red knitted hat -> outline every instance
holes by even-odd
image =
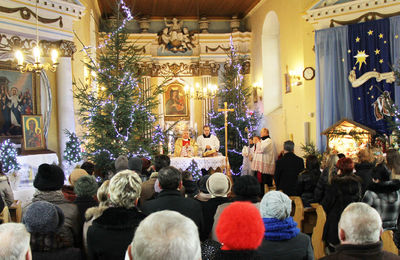
[[[234,202],[224,209],[220,217],[216,227],[216,234],[219,240],[223,245],[221,249],[224,250],[254,250],[258,248],[262,242],[264,235],[265,228],[259,211],[255,206],[248,202]]]

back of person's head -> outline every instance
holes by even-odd
[[[85,196],[90,197],[94,196],[97,192],[98,188],[98,185],[95,178],[94,177],[90,175],[86,175],[79,178],[75,183],[74,188],[74,192],[77,196],[81,197]]]
[[[339,223],[339,238],[342,244],[344,243],[349,244],[358,244],[358,245],[375,243],[379,241],[382,229],[382,221],[380,216],[378,212],[373,208],[365,203],[358,202],[349,204],[342,213]]]
[[[354,164],[351,158],[345,158],[347,157],[339,159],[336,165],[336,166],[341,172],[341,174],[350,174],[352,173],[354,168]]]
[[[346,158],[346,156],[342,153],[338,153],[337,155],[339,159]]]
[[[283,220],[289,217],[292,210],[292,202],[288,196],[282,192],[278,191],[268,191],[263,197],[260,204],[260,213],[263,218],[273,218]]]
[[[64,173],[62,169],[56,165],[52,165],[44,163],[39,166],[38,171],[35,177],[33,184],[33,186],[37,189],[41,191],[52,191],[59,190],[63,187],[65,178]]]
[[[128,250],[130,258],[136,260],[174,260],[178,259],[187,260],[201,260],[201,250],[199,238],[198,229],[194,222],[190,219],[174,211],[164,210],[152,214],[147,217],[141,222],[136,231],[131,245]]]
[[[326,167],[331,170],[332,169],[335,167],[339,159],[338,155],[336,153],[332,153],[327,156],[326,163],[325,167]]]
[[[371,149],[366,148],[361,150],[360,150],[357,155],[358,161],[360,163],[372,163],[374,160],[374,156],[371,150]]]
[[[248,202],[233,202],[223,210],[218,220],[216,228],[216,234],[219,240],[222,244],[222,250],[254,250],[258,248],[262,242],[264,235],[265,227],[259,211],[254,205]]]
[[[206,184],[208,179],[211,175],[208,174],[206,175],[201,176],[199,180],[197,181],[197,185],[200,191],[207,194],[209,193],[207,189],[207,188]]]
[[[57,206],[45,201],[36,201],[29,205],[24,214],[22,221],[25,225],[27,231],[33,234],[36,233],[42,234],[55,233],[63,226],[64,222],[64,215],[61,209]],[[48,241],[51,243],[52,241]]]
[[[371,177],[376,180],[383,181],[389,181],[391,176],[391,172],[386,168],[386,166],[382,163],[377,165],[372,169]]]
[[[137,199],[139,198],[141,191],[141,184],[142,182],[140,178],[137,173],[131,170],[123,170],[115,175],[110,181],[109,188],[110,200],[113,205],[118,207],[122,207],[128,209],[132,208],[136,206]]]
[[[392,172],[397,175],[400,175],[400,154],[397,150],[393,149],[389,149],[386,154],[386,157],[387,165]]]
[[[180,171],[174,167],[170,166],[166,166],[168,167],[163,167],[159,172],[158,177],[159,183],[162,189],[165,190],[176,190],[179,186],[182,180],[182,175]]]
[[[157,172],[161,169],[165,167],[170,166],[170,158],[166,155],[157,155],[156,157],[155,155],[154,163],[155,169]]]
[[[294,142],[290,140],[288,140],[284,142],[284,150],[288,152],[293,152],[294,150]]]
[[[306,158],[306,169],[310,171],[313,170],[319,170],[320,168],[320,166],[318,158],[314,155],[308,155]]]
[[[102,185],[98,188],[97,193],[97,198],[99,202],[99,206],[108,206],[110,201],[109,198],[108,193],[109,195],[109,188],[110,180],[107,180],[102,183]]]
[[[27,231],[24,225],[20,223],[6,223],[0,225],[0,259],[9,260],[20,260],[31,259],[30,244],[30,235]]]
[[[257,197],[260,193],[260,184],[259,184],[257,179],[253,176],[247,175],[243,175],[245,176],[241,176],[235,180],[233,187],[233,191],[236,196],[240,196],[244,199],[249,198],[250,201],[251,199]]]
[[[81,166],[81,169],[84,169],[89,175],[93,175],[95,169],[95,165],[92,163],[88,161],[84,162]]]
[[[226,197],[230,191],[232,186],[229,177],[222,173],[216,172],[211,175],[208,179],[206,183],[206,186],[209,193],[213,197]]]
[[[121,155],[119,156],[118,156],[114,163],[115,169],[117,173],[120,171],[124,170],[129,169],[128,164],[128,159],[125,155]]]
[[[128,169],[134,171],[138,174],[141,174],[142,172],[143,166],[143,162],[141,158],[137,157],[133,157],[129,159],[128,164]]]
[[[182,180],[185,181],[191,181],[193,179],[192,174],[191,172],[186,170],[187,171],[183,171],[182,174]]]
[[[84,176],[88,176],[88,173],[84,170],[80,168],[76,168],[74,169],[73,169],[69,177],[68,176],[69,183],[70,181],[71,186],[74,186],[76,181],[81,177]]]

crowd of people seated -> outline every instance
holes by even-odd
[[[334,153],[326,155],[321,165],[317,156],[308,156],[305,161],[294,154],[294,144],[290,141],[284,144],[285,151],[277,162],[275,171],[276,189],[264,194],[256,176],[248,174],[231,178],[219,172],[202,176],[198,181],[194,181],[190,172],[182,172],[170,165],[170,157],[158,154],[151,165],[141,158],[118,157],[115,163],[115,171],[108,180],[98,183],[93,175],[94,165],[87,163],[69,173],[69,185],[64,185],[65,177],[63,170],[55,165],[41,164],[33,182],[36,190],[31,202],[23,208],[22,223],[8,223],[0,225],[0,259],[142,259],[146,260],[177,259],[199,260],[204,259],[315,259],[310,236],[301,232],[298,224],[292,218],[292,201],[289,196],[298,195],[306,208],[312,203],[321,203],[327,216],[323,236],[329,254],[325,259],[400,259],[400,257],[382,250],[380,236],[383,230],[393,230],[395,243],[399,236],[398,221],[400,210],[400,180],[395,179],[400,175],[400,154],[396,151],[389,150],[385,159],[374,157],[370,151],[361,151],[357,162]],[[0,211],[9,204],[8,187],[0,186]]]

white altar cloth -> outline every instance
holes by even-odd
[[[195,160],[198,165],[199,170],[200,169],[205,169],[207,170],[212,169],[216,170],[219,166],[221,169],[225,168],[225,156],[219,155],[221,156],[211,157],[190,157],[192,158],[186,157],[171,157],[171,161],[170,165],[183,171],[185,171],[190,165],[193,159],[194,160]]]
[[[17,174],[16,181],[14,176],[9,176],[11,186],[13,190],[15,200],[19,200],[22,202],[22,206],[24,206],[30,202],[36,189],[33,186],[33,181],[40,165],[44,163],[51,164],[57,164],[57,166],[59,162],[58,157],[56,153],[49,153],[45,154],[37,154],[31,155],[17,156],[17,160],[21,168]]]

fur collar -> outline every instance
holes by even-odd
[[[3,181],[8,181],[8,179],[6,175],[0,175],[0,182]]]
[[[371,183],[367,188],[367,190],[370,190],[376,193],[391,193],[399,190],[400,188],[400,180],[392,180],[383,182],[375,183]]]
[[[110,227],[111,228],[125,229],[128,228],[137,227],[138,223],[146,217],[143,213],[139,212],[137,208],[126,209],[119,207],[111,207],[103,211],[102,215],[93,221],[93,224],[97,224],[106,228]]]

